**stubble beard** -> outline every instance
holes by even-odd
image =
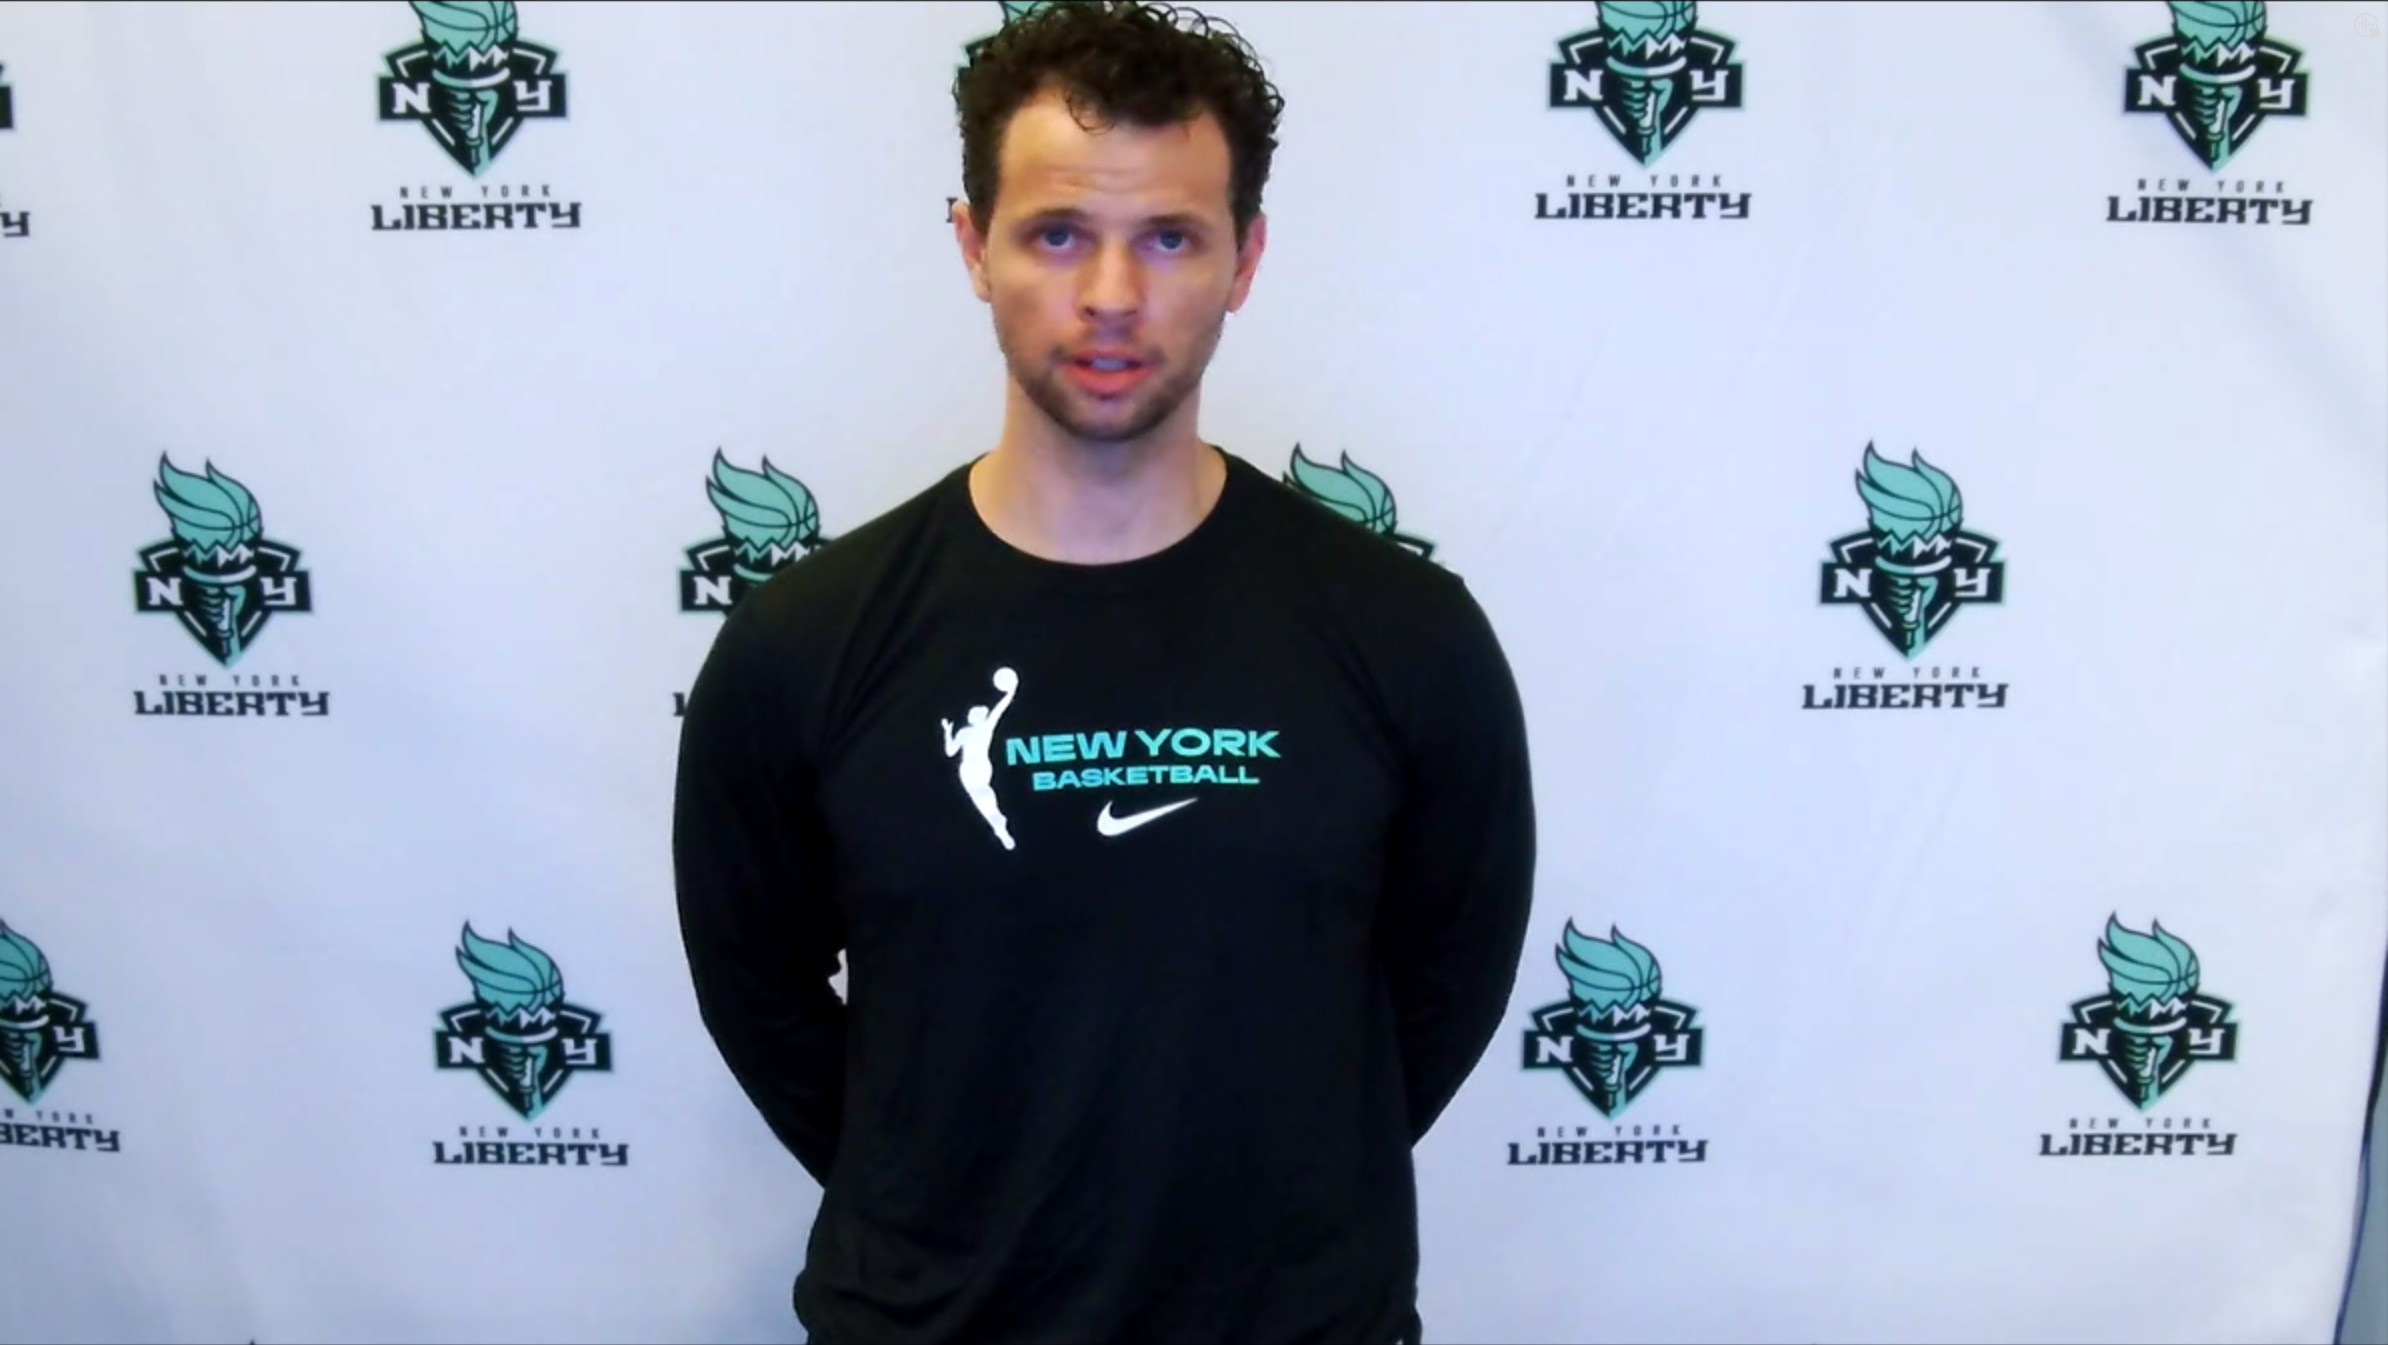
[[[1037,360],[1024,359],[1010,340],[1000,340],[1014,380],[1032,403],[1059,428],[1083,442],[1110,445],[1132,443],[1143,439],[1179,410],[1198,387],[1223,333],[1225,314],[1223,309],[1189,348],[1184,362],[1161,369],[1158,379],[1133,396],[1124,410],[1118,403],[1104,405],[1067,385],[1062,369],[1067,357],[1057,351]]]

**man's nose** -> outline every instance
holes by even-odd
[[[1125,246],[1107,246],[1097,250],[1083,273],[1080,304],[1088,314],[1109,317],[1133,314],[1141,308],[1145,280],[1142,265]]]

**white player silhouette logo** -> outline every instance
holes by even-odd
[[[1007,666],[995,670],[992,683],[1002,695],[993,707],[973,706],[967,712],[965,725],[958,733],[951,719],[941,719],[944,732],[944,756],[960,756],[960,780],[965,791],[986,819],[1006,851],[1016,848],[992,785],[994,772],[992,750],[997,724],[1014,699],[1020,681],[1015,670]]]

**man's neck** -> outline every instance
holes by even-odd
[[[1075,564],[1113,564],[1150,556],[1184,539],[1207,517],[1225,487],[1226,463],[1220,452],[1203,442],[1190,426],[1176,432],[1165,426],[1149,441],[1121,444],[1088,444],[1060,433],[1006,433],[998,445],[975,463],[969,474],[970,498],[984,524],[1006,544],[1037,558]]]

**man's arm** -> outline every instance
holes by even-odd
[[[1424,656],[1433,666],[1405,717],[1410,748],[1404,794],[1388,856],[1381,946],[1397,1015],[1413,1142],[1423,1139],[1477,1064],[1506,1012],[1530,916],[1537,839],[1529,756],[1521,702],[1507,660],[1481,607],[1461,588],[1450,629],[1431,631]]]
[[[827,881],[830,851],[811,793],[811,763],[781,687],[787,674],[756,613],[746,604],[733,610],[699,672],[684,709],[675,790],[672,842],[680,927],[700,1015],[732,1074],[778,1138],[814,1179],[826,1186],[836,1149],[844,1092],[845,1008],[828,982],[837,969],[843,934]]]

